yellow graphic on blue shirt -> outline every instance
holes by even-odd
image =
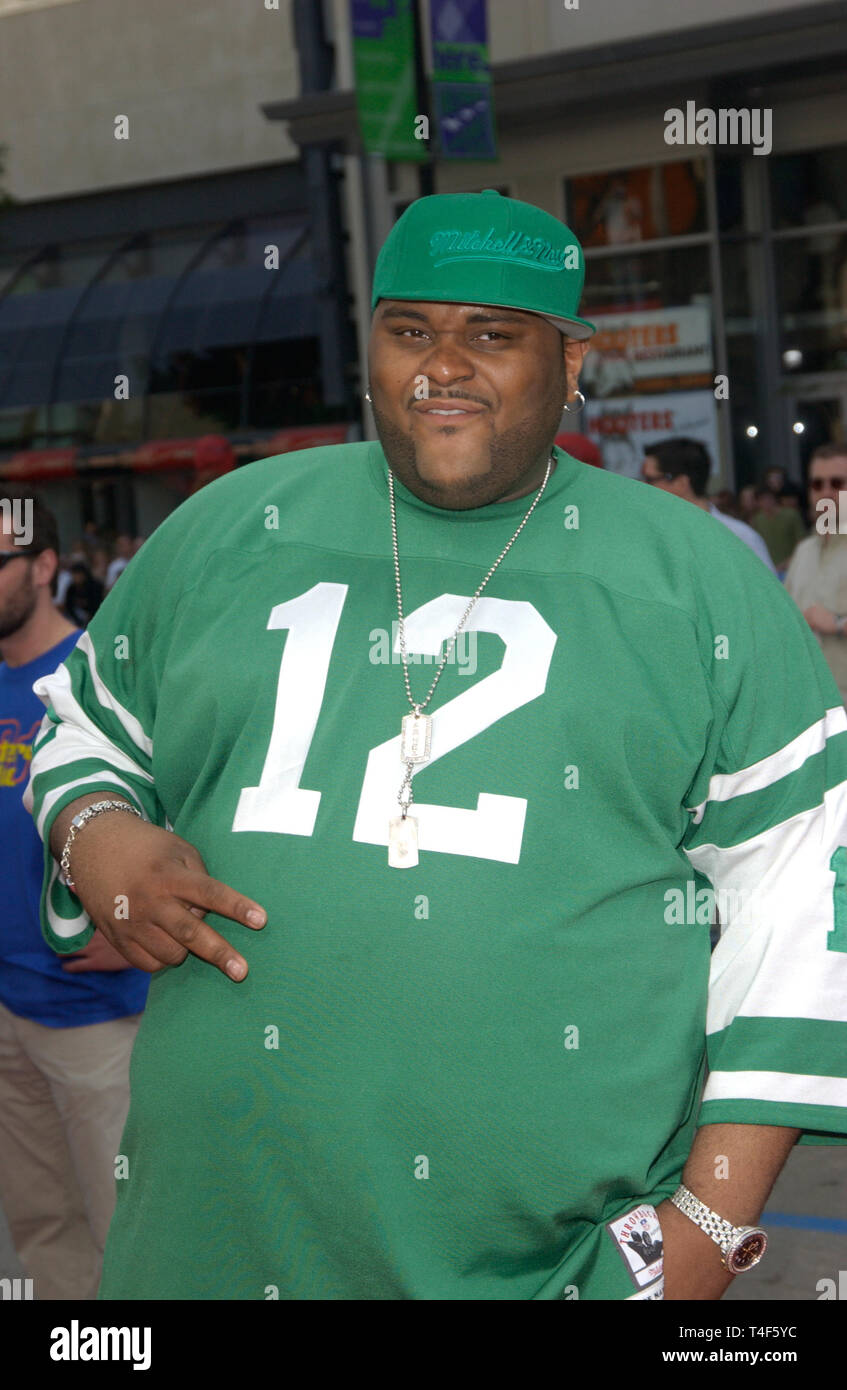
[[[0,719],[0,787],[24,787],[28,779],[32,755],[32,745],[41,725],[41,720],[37,719],[27,732],[23,732],[19,720],[13,719]]]

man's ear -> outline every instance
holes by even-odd
[[[590,344],[588,340],[578,340],[569,338],[564,340],[563,352],[569,395],[574,394],[577,388],[584,358]]]

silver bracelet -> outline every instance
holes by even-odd
[[[119,809],[130,811],[142,818],[139,810],[127,802],[118,800],[103,800],[89,805],[81,812],[74,816],[71,822],[69,833],[62,852],[60,863],[61,872],[60,879],[71,892],[76,892],[75,885],[70,876],[69,850],[77,833],[87,821],[104,811],[112,809]]]
[[[728,1220],[721,1218],[681,1183],[670,1200],[679,1210],[703,1230],[721,1249],[721,1262],[728,1271],[735,1275],[754,1267],[761,1259],[767,1247],[768,1240],[766,1232],[761,1227],[751,1226],[736,1227]]]

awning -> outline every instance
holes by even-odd
[[[61,448],[18,452],[0,464],[0,478],[34,483],[94,476],[101,471],[118,469],[145,474],[183,470],[193,471],[207,480],[233,470],[240,459],[268,457],[307,448],[340,444],[357,437],[357,426],[343,422],[284,428],[271,434],[256,433],[232,438],[222,435],[151,440],[133,448],[113,449]]]

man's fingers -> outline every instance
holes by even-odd
[[[156,973],[166,967],[170,962],[158,958],[151,952],[158,944],[158,933],[153,940],[146,938],[144,946],[134,942],[122,940],[120,945],[112,943],[122,956],[133,966],[151,974]],[[85,959],[78,961],[77,957],[71,956],[71,963],[65,967],[70,973],[76,973],[80,970],[85,968]],[[162,933],[162,941],[166,940]]]
[[[166,885],[180,900],[206,911],[210,911],[255,929],[263,927],[267,920],[267,914],[259,904],[237,892],[226,884],[201,872],[183,869]]]
[[[189,910],[174,902],[170,907],[160,911],[158,924],[161,930],[171,936],[173,944],[178,944],[197,957],[217,967],[230,978],[237,981],[245,977],[248,970],[247,962],[231,945],[225,938]]]

